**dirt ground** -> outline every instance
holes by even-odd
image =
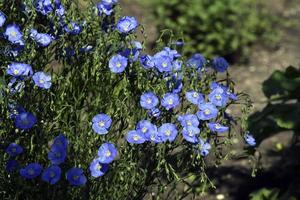
[[[253,112],[263,108],[266,103],[266,99],[263,94],[261,87],[263,81],[267,79],[275,69],[285,69],[289,64],[300,68],[300,0],[264,0],[269,9],[270,14],[278,16],[293,23],[294,24],[288,27],[279,25],[273,28],[279,31],[281,38],[279,42],[272,48],[258,44],[253,45],[249,59],[249,63],[242,65],[233,65],[230,69],[231,75],[236,83],[237,90],[246,92],[250,95],[254,105]],[[277,179],[272,172],[268,173],[268,169],[272,168],[280,162],[282,157],[289,153],[288,148],[290,144],[292,136],[292,132],[283,132],[272,137],[264,141],[258,148],[262,156],[262,170],[267,173],[258,174],[257,178],[252,178],[248,160],[242,160],[226,162],[221,168],[213,172],[208,172],[214,177],[218,176],[217,189],[206,195],[196,198],[203,200],[224,199],[233,200],[248,199],[248,193],[261,187],[279,187],[286,182],[275,184],[282,179]],[[155,20],[148,14],[149,10],[140,6],[137,0],[121,0],[121,2],[124,14],[135,16],[145,26],[148,39],[154,41],[158,35],[155,27]],[[236,146],[239,147],[238,143]]]

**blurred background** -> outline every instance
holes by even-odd
[[[300,0],[161,0],[120,0],[123,14],[137,17],[140,23],[144,26],[148,42],[146,45],[151,49],[164,29],[171,29],[176,37],[182,39],[185,44],[185,51],[188,55],[192,52],[198,52],[210,58],[217,55],[225,57],[231,64],[230,73],[236,84],[238,90],[250,94],[254,107],[249,121],[250,129],[257,139],[257,147],[253,154],[258,169],[255,176],[251,173],[252,167],[249,160],[241,158],[225,163],[217,169],[213,168],[208,172],[217,189],[211,190],[195,199],[234,199],[239,200],[250,199],[255,200],[300,199],[300,155],[299,128],[300,108],[299,104],[300,94]],[[242,145],[237,140],[232,153],[240,151]],[[192,199],[188,195],[185,199]],[[197,190],[197,182],[194,189]]]

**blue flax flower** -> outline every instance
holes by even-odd
[[[36,72],[33,76],[32,78],[36,86],[38,86],[40,88],[49,89],[51,86],[52,85],[51,80],[51,76],[43,72]]]
[[[169,142],[173,142],[176,138],[178,131],[175,125],[171,123],[164,123],[166,124],[162,124],[162,126],[158,128],[158,135],[162,138],[162,142],[163,140],[164,142],[168,140]]]
[[[60,146],[64,149],[67,149],[68,145],[68,141],[66,137],[62,134],[58,135],[57,137],[55,137],[52,145]]]
[[[121,55],[117,54],[118,55],[114,55],[109,61],[109,67],[111,71],[111,72],[116,73],[122,73],[125,69],[126,68],[128,63],[128,59],[125,57]]]
[[[67,153],[65,148],[64,148],[60,145],[53,144],[51,147],[49,152],[48,153],[48,158],[51,162],[54,165],[58,165],[64,162],[67,156]]]
[[[138,26],[138,24],[137,20],[133,17],[127,16],[122,17],[120,20],[119,20],[117,24],[116,29],[117,30],[121,33],[125,33],[126,34],[130,32],[135,30]]]
[[[172,93],[166,93],[163,97],[162,102],[161,100],[161,105],[168,110],[173,109],[177,107],[179,105],[180,101],[178,94]]]
[[[112,14],[113,10],[113,6],[108,4],[105,4],[102,2],[97,4],[97,8],[100,16],[102,14],[108,15],[108,16]]]
[[[198,105],[199,109],[199,111],[197,113],[198,118],[201,120],[209,120],[217,117],[218,113],[218,109],[211,103],[203,103]]]
[[[148,115],[151,117],[159,118],[161,114],[160,110],[157,108],[153,108],[148,111]]]
[[[19,114],[18,114],[15,119],[15,127],[19,129],[26,130],[31,128],[37,123],[37,119],[36,118],[33,114],[27,112],[23,112]]]
[[[140,58],[140,62],[143,67],[143,68],[148,69],[150,69],[154,67],[155,63],[153,61],[153,57],[149,55],[141,55]]]
[[[43,46],[41,47],[45,47],[47,46],[53,41],[53,37],[51,35],[43,33],[38,33],[37,30],[33,29],[32,28],[30,35],[31,38],[39,44],[37,45]]]
[[[66,173],[66,177],[70,185],[76,186],[80,186],[85,185],[85,184],[87,181],[87,179],[85,175],[84,176],[84,171],[80,168],[72,167],[74,168],[69,169]]]
[[[228,131],[229,129],[229,127],[221,125],[220,123],[212,122],[208,123],[207,125],[212,132],[219,133],[223,133]]]
[[[142,120],[138,122],[136,127],[136,131],[144,135],[148,135],[152,133],[150,132],[157,132],[157,127],[149,121],[147,120]]]
[[[72,35],[76,35],[80,34],[82,30],[81,26],[74,22],[70,22],[69,24],[64,26],[64,30],[68,33]]]
[[[98,134],[102,135],[107,134],[112,123],[112,121],[111,117],[106,114],[100,113],[102,114],[97,114],[97,115],[93,117],[92,122],[93,123],[92,126],[93,130]]]
[[[212,82],[210,86],[211,89],[214,90],[217,88],[222,88],[226,93],[229,99],[234,100],[232,101],[236,101],[238,98],[229,88],[221,84],[215,83],[217,82]]]
[[[172,61],[174,61],[170,57],[166,55],[162,55],[159,53],[158,53],[154,55],[153,60],[158,71],[162,73],[163,72],[171,72],[172,70]]]
[[[65,15],[65,9],[63,5],[62,5],[60,0],[55,0],[54,4],[55,2],[55,7],[56,9],[55,10],[56,14],[60,16],[61,17]]]
[[[222,107],[226,106],[226,105],[228,101],[228,96],[226,92],[223,88],[219,87],[218,87],[214,89],[213,90],[208,96],[209,101],[216,106],[218,106]]]
[[[204,142],[200,137],[199,141],[200,147],[200,154],[205,157],[206,156],[209,154],[209,150],[211,149],[211,146],[208,141]]]
[[[183,138],[187,141],[193,143],[197,143],[198,141],[198,137],[196,136],[200,133],[200,129],[197,127],[191,126],[187,126],[183,128],[182,131]]]
[[[229,66],[228,62],[222,57],[215,57],[212,62],[212,67],[218,72],[225,72]]]
[[[92,176],[96,178],[99,177],[103,176],[108,170],[109,166],[108,164],[104,164],[98,161],[100,160],[96,158],[96,159],[93,160],[90,165],[89,168],[90,171]]]
[[[40,164],[36,163],[31,163],[29,164],[25,167],[21,169],[20,170],[20,175],[26,179],[32,179],[37,177],[41,174],[42,170],[42,166]]]
[[[152,109],[158,105],[159,101],[156,95],[152,92],[146,92],[141,95],[140,102],[141,107],[145,108],[146,109]]]
[[[168,47],[164,47],[161,53],[166,55],[168,56],[173,60],[180,57],[181,55],[176,51],[178,50],[172,50],[172,49]]]
[[[9,144],[5,151],[12,157],[14,157],[22,153],[23,152],[23,148],[19,145],[15,143],[10,143],[12,144]]]
[[[184,115],[179,115],[178,118],[177,118],[180,123],[183,127],[193,126],[194,127],[198,127],[199,125],[199,121],[196,115],[192,114],[186,114]]]
[[[52,185],[56,184],[60,179],[61,177],[61,168],[59,166],[53,165],[45,169],[44,170],[42,174],[42,180]]]
[[[196,105],[200,104],[204,102],[204,98],[203,94],[200,93],[193,90],[189,90],[191,91],[187,91],[185,95],[187,100],[191,103]]]
[[[4,31],[4,36],[12,43],[19,43],[21,40],[23,36],[22,32],[20,30],[19,26],[15,25],[16,24],[12,24],[7,26],[5,32]]]
[[[53,11],[53,6],[51,0],[38,0],[36,4],[36,10],[42,14],[42,15],[46,15]]]
[[[3,12],[0,11],[0,26],[1,28],[4,24],[6,20],[6,17]]]
[[[9,64],[7,70],[7,74],[12,75],[10,76],[17,77],[28,76],[32,75],[33,71],[31,66],[29,64],[13,62],[14,63]]]
[[[112,162],[115,158],[117,155],[117,150],[114,145],[115,144],[109,143],[105,143],[101,145],[98,151],[99,161],[100,162],[104,164],[108,164]]]
[[[253,137],[254,136],[248,133],[246,134],[245,134],[244,138],[247,144],[251,146],[255,146],[256,144],[255,138]]]
[[[131,130],[127,132],[126,138],[127,142],[134,144],[141,144],[145,142],[146,140],[146,139],[145,135],[140,132],[139,132],[135,130]]]
[[[194,54],[187,62],[187,66],[190,67],[197,69],[197,70],[202,68],[205,64],[206,61],[204,57],[200,54]]]
[[[19,167],[19,163],[15,160],[8,160],[6,163],[5,169],[8,173],[12,173],[12,172],[17,170]]]

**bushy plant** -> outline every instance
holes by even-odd
[[[209,154],[217,165],[230,157],[224,149],[237,134],[244,135],[247,128],[245,121],[250,105],[247,95],[235,92],[233,83],[226,72],[228,65],[225,59],[217,57],[210,61],[198,53],[186,61],[185,55],[181,55],[175,39],[170,37],[170,43],[153,56],[143,54],[143,45],[136,41],[135,32],[140,29],[135,17],[121,17],[115,14],[118,9],[117,0],[105,0],[97,4],[90,3],[86,10],[79,9],[77,2],[70,0],[56,1],[42,0],[31,0],[19,1],[3,0],[1,4],[1,60],[0,114],[1,158],[0,191],[1,199],[141,199],[148,194],[153,194],[155,198],[161,197],[178,183],[188,183],[187,178],[193,175],[202,189],[212,185],[205,173],[206,164],[205,157]],[[234,104],[242,106],[242,115],[232,117],[225,111]],[[192,187],[182,193],[172,192],[172,199],[195,192]],[[242,128],[238,131],[233,131],[235,122],[240,122]]]
[[[173,30],[184,39],[187,53],[200,52],[206,56],[219,55],[225,56],[233,60],[238,60],[249,53],[249,46],[260,39],[263,41],[276,41],[277,33],[274,29],[273,25],[275,18],[267,13],[263,6],[257,0],[156,0],[152,1],[145,1],[146,4],[150,4],[151,8],[153,8],[156,19],[158,19],[157,25],[159,29],[166,28]]]

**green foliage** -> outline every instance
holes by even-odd
[[[300,111],[300,95],[300,69],[290,66],[285,71],[281,71],[277,70],[263,83],[263,91],[265,95],[268,99],[268,103],[266,107],[261,111],[253,114],[250,118],[250,127],[252,127],[252,132],[256,135],[259,142],[272,135],[284,130],[291,130],[299,135],[300,125],[299,115]]]
[[[153,0],[148,2],[150,9],[154,9],[155,16],[158,20],[156,24],[158,25],[159,29],[163,28],[167,28],[175,31],[178,35],[182,34],[185,42],[185,49],[187,53],[198,52],[207,56],[213,56],[217,55],[226,56],[230,58],[241,58],[249,53],[249,46],[253,43],[259,40],[269,42],[273,42],[277,40],[277,33],[274,29],[275,18],[269,15],[267,10],[257,0]]]
[[[200,147],[189,144],[180,136],[172,143],[154,144],[149,142],[141,145],[130,145],[124,138],[128,130],[134,129],[137,121],[148,118],[147,112],[140,107],[139,100],[142,93],[151,90],[160,97],[168,91],[165,78],[162,74],[157,74],[147,71],[141,67],[139,62],[130,63],[123,74],[113,74],[108,70],[108,60],[121,49],[130,48],[132,40],[136,40],[136,35],[132,34],[125,36],[120,34],[112,28],[103,31],[104,25],[115,23],[120,18],[117,14],[110,17],[98,16],[93,3],[89,3],[86,10],[81,10],[75,0],[66,0],[62,1],[68,11],[66,15],[66,20],[84,24],[83,31],[79,35],[62,34],[53,41],[49,47],[45,48],[40,47],[27,36],[31,28],[35,28],[40,32],[47,33],[51,32],[58,33],[61,22],[57,16],[52,13],[46,16],[42,16],[36,12],[31,0],[20,1],[2,0],[0,4],[0,8],[7,16],[8,23],[17,23],[24,34],[25,46],[21,53],[16,57],[6,54],[10,49],[10,44],[4,39],[0,40],[1,49],[0,60],[1,71],[0,84],[0,130],[1,144],[0,171],[0,191],[1,199],[130,199],[142,199],[148,193],[155,193],[156,197],[162,197],[165,192],[171,188],[175,188],[178,183],[185,185],[186,178],[193,175],[198,181],[197,192],[212,186],[205,173],[206,161],[197,151]],[[37,162],[46,168],[50,163],[47,156],[53,138],[63,132],[69,140],[68,154],[66,162],[61,165],[63,172],[61,180],[55,185],[51,186],[37,178],[33,180],[24,180],[17,171],[12,174],[7,173],[4,168],[6,162],[9,158],[3,151],[9,143],[16,142],[24,148],[24,153],[16,158],[22,167],[31,162]],[[191,68],[186,68],[184,63],[182,72],[184,89],[180,95],[183,102],[181,108],[171,113],[164,110],[162,117],[154,121],[158,126],[163,123],[170,122],[178,124],[177,115],[188,112],[195,113],[198,109],[188,104],[184,97],[184,92],[191,89],[199,90],[206,95],[210,92],[210,82],[217,81],[224,84],[233,91],[234,84],[228,76],[220,80],[215,72],[203,70],[200,73]],[[7,85],[11,78],[5,72],[8,66],[12,61],[29,63],[35,71],[44,71],[52,75],[52,86],[50,90],[43,90],[36,87],[30,79],[25,80],[25,87],[18,93],[11,93]],[[233,129],[233,123],[224,117],[226,109],[233,104],[242,104],[244,112],[249,111],[248,99],[247,95],[237,93],[239,100],[235,102],[231,101],[228,105],[220,110],[217,120],[231,128],[229,133],[220,137],[216,134],[211,133],[205,123],[201,124],[201,137],[209,139],[212,145],[212,154],[217,166],[223,160],[229,158],[224,150],[236,135]],[[108,173],[100,178],[92,178],[88,169],[90,163],[96,155],[99,146],[107,141],[114,143],[118,149],[118,158],[110,164]],[[9,108],[13,104],[22,105],[26,110],[37,116],[38,122],[32,129],[24,131],[15,128]],[[93,132],[91,120],[97,114],[102,112],[108,114],[114,120],[108,135],[98,135]],[[65,171],[75,166],[83,168],[88,179],[87,184],[82,187],[74,187],[70,186],[64,176]],[[87,45],[94,46],[92,51],[83,53],[79,50]],[[233,118],[239,122],[245,122],[245,115]],[[171,197],[178,198],[186,194],[176,194]],[[240,134],[244,134],[247,127],[243,127]],[[68,49],[73,50],[74,55],[69,55]],[[195,192],[190,188],[186,193]],[[24,3],[27,7],[24,11]]]
[[[262,189],[261,189],[257,191],[250,194],[251,199],[249,200],[278,200],[279,196],[279,191],[276,189],[272,190],[264,188]]]

